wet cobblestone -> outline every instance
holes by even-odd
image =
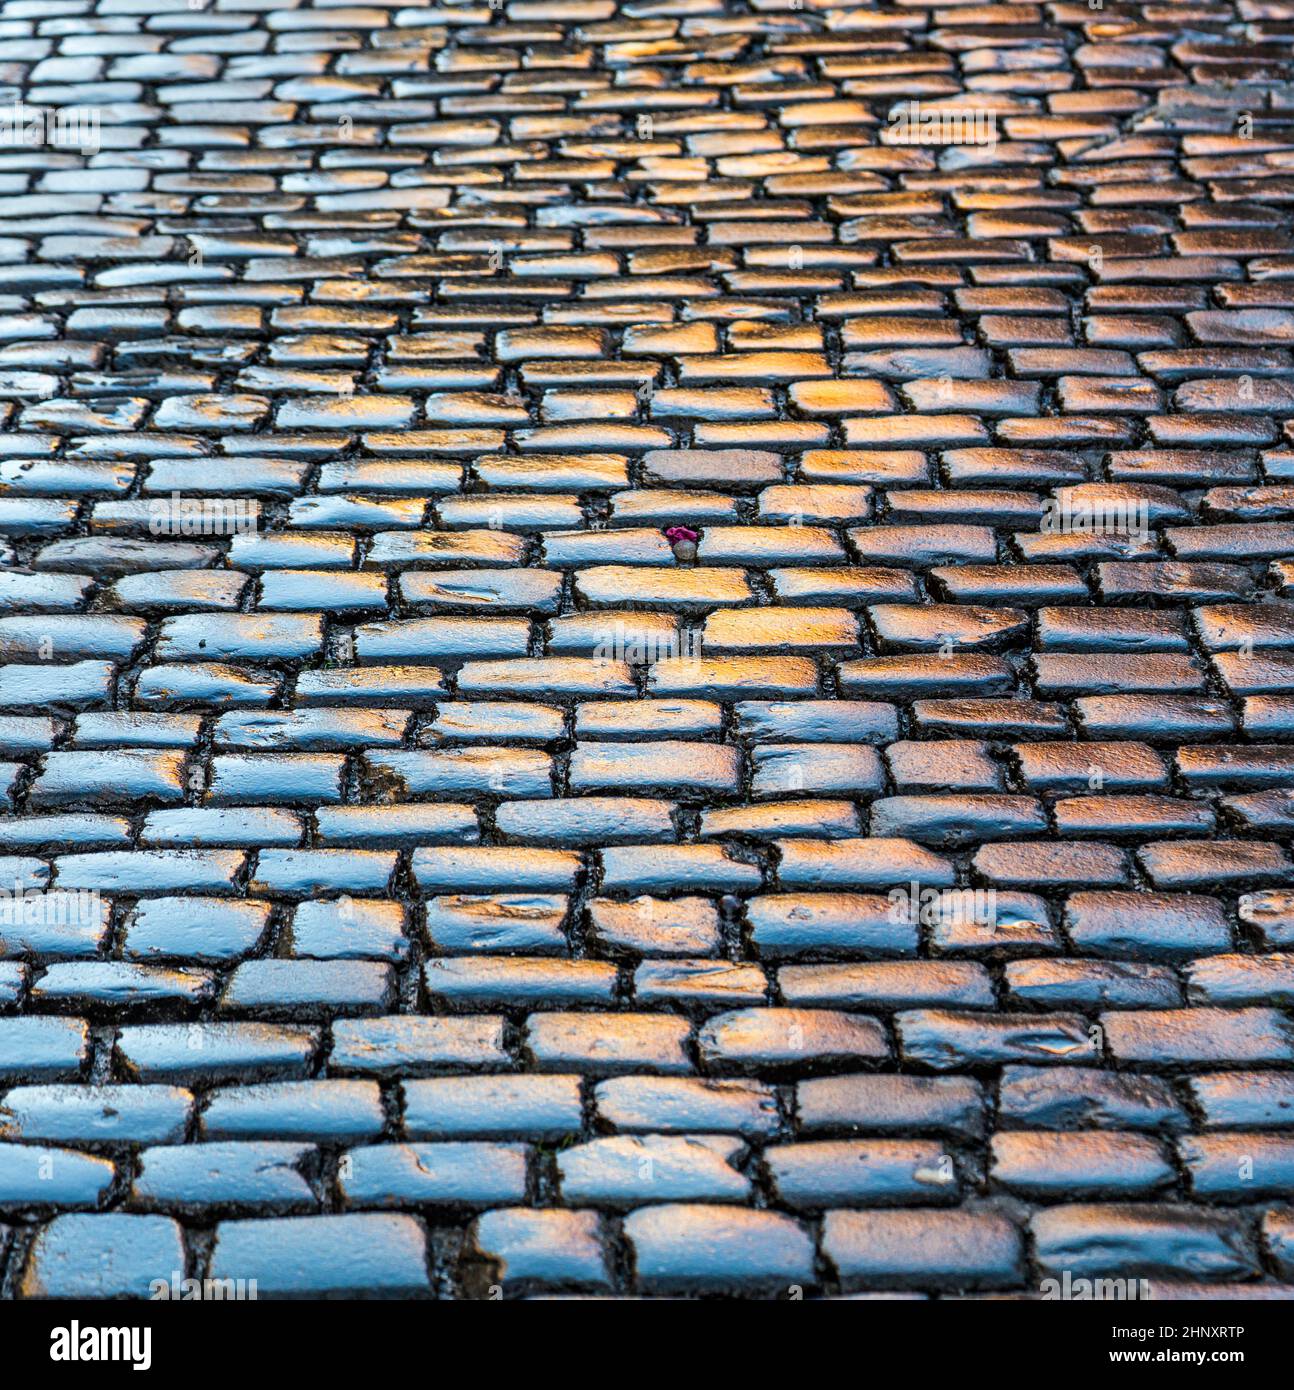
[[[848,0],[376,0],[0,0],[0,79],[41,130],[0,144],[0,1298],[147,1297],[154,1280],[255,1279],[260,1297],[1038,1295],[1046,1278],[1149,1278],[1160,1296],[1290,1297],[1294,1281],[1294,363],[1294,32],[1287,3],[850,4]],[[94,120],[92,141],[45,140],[57,110]]]

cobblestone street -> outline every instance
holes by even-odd
[[[246,1296],[504,1298],[537,1294],[1082,1298],[1092,1280],[1127,1280],[1125,1298],[1294,1298],[1294,0],[915,4],[809,0],[311,0],[0,0],[0,1298],[169,1298],[214,1279]]]

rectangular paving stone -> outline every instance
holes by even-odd
[[[0,1074],[9,1082],[39,1082],[70,1081],[78,1079],[88,1059],[89,1041],[88,1026],[83,1019],[43,1017],[0,1017]]]
[[[408,1297],[427,1291],[426,1236],[418,1221],[403,1214],[359,1213],[349,1214],[226,1221],[217,1226],[209,1276],[214,1279],[256,1279],[259,1297],[352,1296],[360,1294]]]
[[[1072,1277],[1109,1276],[1160,1276],[1188,1268],[1204,1283],[1251,1276],[1257,1269],[1256,1255],[1247,1236],[1223,1215],[1181,1207],[1130,1204],[1088,1205],[1058,1205],[1035,1213],[1030,1225],[1039,1264],[1048,1275],[1069,1269]]]
[[[143,1081],[163,1081],[181,1084],[189,1080],[213,1081],[239,1078],[301,1076],[307,1073],[318,1039],[317,1029],[253,1023],[133,1024],[120,1030],[116,1048],[127,1077]]]
[[[538,1141],[554,1142],[579,1133],[583,1122],[579,1078],[574,1075],[519,1075],[470,1077],[447,1076],[405,1081],[402,1087],[404,1103],[404,1127],[410,1137],[427,1139],[504,1138],[517,1136]]]
[[[109,1212],[59,1215],[40,1229],[21,1277],[19,1292],[23,1298],[142,1299],[153,1297],[159,1280],[169,1287],[174,1270],[183,1278],[187,1263],[180,1224],[168,1216]]]
[[[891,1212],[831,1211],[823,1221],[822,1249],[846,1286],[865,1288],[1003,1288],[1023,1280],[1023,1239],[1021,1231],[1007,1216],[992,1212],[949,1212],[917,1209]]]
[[[752,1211],[711,1205],[678,1203],[639,1209],[626,1218],[625,1231],[633,1256],[636,1279],[645,1290],[676,1291],[681,1287],[755,1289],[814,1283],[813,1245],[799,1224],[781,1213]]]
[[[468,1228],[465,1247],[466,1278],[469,1288],[485,1294],[491,1287],[518,1292],[532,1289],[607,1291],[611,1286],[608,1260],[600,1238],[598,1213],[591,1211],[571,1211],[553,1208],[503,1207],[480,1216]]]
[[[332,1046],[327,1060],[331,1071],[367,1075],[420,1075],[453,1070],[493,1070],[507,1067],[512,1060],[504,1043],[504,1019],[498,1015],[443,1017],[391,1015],[381,1018],[341,1019],[332,1026]]]
[[[292,1139],[337,1142],[380,1135],[386,1124],[378,1086],[373,1081],[349,1080],[271,1082],[223,1087],[211,1093],[201,1115],[200,1128],[204,1140]]]
[[[307,1145],[267,1142],[161,1146],[148,1147],[140,1153],[141,1170],[131,1187],[132,1201],[143,1210],[219,1208],[282,1212],[314,1208],[315,1194],[299,1169],[312,1152]]]

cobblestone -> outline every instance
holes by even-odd
[[[0,8],[0,79],[30,113],[82,107],[98,120],[89,145],[7,147],[0,176],[0,1083],[0,1262],[5,1296],[143,1298],[159,1276],[256,1278],[261,1297],[1023,1296],[1049,1276],[1155,1278],[1179,1297],[1288,1297],[1294,1271],[1294,427],[1289,14],[1281,3],[856,6],[781,0],[503,0],[467,5],[10,0]]]

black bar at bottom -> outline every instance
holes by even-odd
[[[534,1298],[433,1305],[400,1301],[58,1302],[0,1302],[0,1340],[6,1363],[60,1376],[117,1369],[168,1377],[234,1373],[241,1364],[271,1387],[277,1376],[345,1373],[351,1363],[369,1376],[405,1370],[415,1374],[447,1373],[446,1344],[433,1355],[431,1333],[488,1333],[521,1317],[527,1333],[612,1334],[620,1316],[641,1317],[711,1335],[719,1318],[732,1315],[740,1328],[742,1299],[620,1300]],[[815,1362],[825,1351],[858,1358],[863,1347],[885,1346],[912,1371],[964,1371],[991,1345],[996,1360],[1010,1347],[1022,1351],[1036,1339],[1053,1362],[1059,1353],[1071,1374],[1107,1368],[1113,1377],[1155,1369],[1224,1369],[1278,1373],[1289,1367],[1288,1310],[1272,1298],[1148,1302],[981,1299],[897,1300],[871,1297],[797,1301],[774,1325],[762,1320],[748,1344],[753,1352],[767,1336],[802,1330],[840,1344],[813,1342]],[[534,1372],[535,1343],[529,1339],[514,1343],[486,1341],[469,1358],[494,1375],[509,1356]],[[725,1355],[739,1358],[743,1343],[727,1344]],[[641,1301],[636,1313],[612,1310]],[[586,1317],[597,1303],[597,1323]],[[603,1361],[602,1377],[614,1376]]]

